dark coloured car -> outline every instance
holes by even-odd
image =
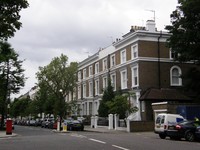
[[[36,124],[36,120],[29,120],[29,121],[28,125],[31,126],[35,126]]]
[[[195,133],[196,137],[196,139],[200,140],[200,126],[198,126]]]
[[[175,125],[171,126],[168,127],[167,135],[172,139],[179,139],[184,138],[188,141],[193,141],[198,138],[198,134],[197,130],[198,128],[196,127],[200,126],[200,121],[185,121],[181,122]]]
[[[83,131],[84,129],[84,125],[82,121],[78,120],[64,120],[63,124],[67,125],[67,130],[72,131],[72,130]]]
[[[42,120],[38,119],[36,119],[35,126],[41,126],[42,122]]]

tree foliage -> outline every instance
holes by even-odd
[[[25,117],[30,115],[31,113],[30,106],[31,108],[31,101],[29,97],[27,97],[25,98],[15,99],[11,104],[11,108],[10,112],[12,117],[16,117],[18,116]]]
[[[108,80],[108,85],[106,89],[104,91],[102,99],[99,106],[98,113],[100,117],[108,117],[109,111],[109,105],[108,107],[107,102],[112,101],[115,96],[115,94],[113,90],[113,86],[112,88],[110,77]]]
[[[115,100],[108,102],[107,101],[107,105],[109,109],[109,113],[114,114],[118,114],[121,119],[122,119],[126,118],[126,114],[128,109],[129,109],[129,105],[127,99],[127,97],[126,96],[118,95],[113,99]]]
[[[10,95],[18,93],[20,90],[20,88],[24,86],[25,79],[26,79],[23,73],[24,71],[24,69],[22,69],[22,62],[24,61],[18,60],[18,55],[14,50],[9,43],[5,42],[0,42],[0,105],[1,103],[0,110],[0,114],[2,114],[2,119],[4,119],[4,115],[6,115],[6,112],[7,106],[10,102]]]
[[[0,40],[6,40],[11,37],[13,37],[15,32],[21,28],[22,24],[23,23],[19,22],[21,16],[20,16],[19,12],[23,9],[27,8],[29,5],[27,1],[28,0],[1,0],[0,3]]]
[[[122,119],[123,119],[127,117],[128,115],[128,114],[137,112],[138,110],[139,109],[135,106],[136,107],[132,107],[131,108],[130,103],[127,99],[128,99],[130,98],[126,95],[116,95],[114,99],[112,100],[114,101],[110,101],[106,103],[109,108],[109,113],[114,114],[118,114],[121,120]]]
[[[168,40],[168,45],[171,49],[176,55],[178,61],[183,62],[190,61],[197,65],[189,71],[186,75],[181,77],[186,79],[187,83],[186,85],[186,89],[192,91],[197,94],[196,98],[200,97],[199,91],[200,87],[200,75],[199,77],[200,71],[199,67],[200,61],[200,9],[200,1],[198,0],[178,0],[178,4],[177,9],[173,11],[171,15],[171,19],[172,25],[166,26],[166,29],[172,34]]]
[[[128,98],[130,95],[129,93],[128,96],[123,94],[123,92],[119,89],[118,91],[114,92],[112,87],[110,77],[108,80],[108,85],[104,92],[98,111],[100,117],[108,117],[109,114],[118,114],[121,119],[123,119],[127,117],[127,114],[132,113],[134,113],[138,111],[138,108],[136,107],[131,107],[129,103]]]
[[[50,63],[50,64],[44,67],[40,67],[38,74],[37,72],[38,85],[40,89],[40,94],[42,95],[38,95],[41,101],[44,98],[46,98],[44,108],[46,110],[51,110],[53,109],[54,114],[63,117],[65,116],[67,107],[67,103],[65,102],[65,98],[69,93],[74,91],[74,88],[76,84],[76,77],[77,65],[79,65],[75,62],[70,62],[72,63],[68,64],[68,57],[62,54],[61,55],[60,57],[55,57]],[[54,107],[52,108],[48,108],[52,106]],[[44,92],[46,92],[46,96]],[[43,92],[41,92],[42,89]]]
[[[166,29],[172,34],[168,41],[169,46],[172,50],[178,54],[179,54],[177,58],[180,61],[194,61],[199,64],[200,58],[200,20],[200,1],[198,0],[178,0],[178,4],[179,4],[176,9],[171,15],[171,21],[172,25],[166,26]]]

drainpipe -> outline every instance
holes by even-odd
[[[158,86],[159,90],[161,86],[160,75],[160,39],[162,36],[162,31],[160,31],[160,34],[158,38],[157,44],[157,48],[158,52],[157,50],[158,56]]]

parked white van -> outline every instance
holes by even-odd
[[[184,119],[181,115],[177,114],[172,114],[160,113],[162,114],[158,114],[157,118],[155,120],[155,125],[154,129],[156,134],[159,134],[159,136],[161,139],[165,139],[167,135],[166,131],[168,130],[168,126],[174,125],[178,123],[179,122],[183,121]]]

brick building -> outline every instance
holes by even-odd
[[[132,106],[137,106],[140,110],[134,115],[134,120],[153,120],[152,102],[162,102],[164,99],[154,99],[149,100],[148,91],[152,89],[164,90],[165,89],[174,89],[176,93],[182,94],[175,90],[180,89],[184,85],[184,81],[180,75],[185,74],[188,69],[194,65],[191,63],[183,63],[175,62],[173,58],[177,56],[177,55],[171,52],[169,48],[166,47],[166,41],[170,34],[166,32],[156,31],[155,22],[151,20],[148,20],[145,27],[132,26],[129,32],[122,37],[122,39],[118,39],[110,46],[100,50],[95,54],[80,62],[78,67],[77,96],[78,106],[80,107],[78,114],[83,116],[94,115],[98,115],[98,108],[103,94],[103,90],[107,85],[108,75],[110,75],[114,90],[121,89],[125,93],[129,93],[129,100]]]

